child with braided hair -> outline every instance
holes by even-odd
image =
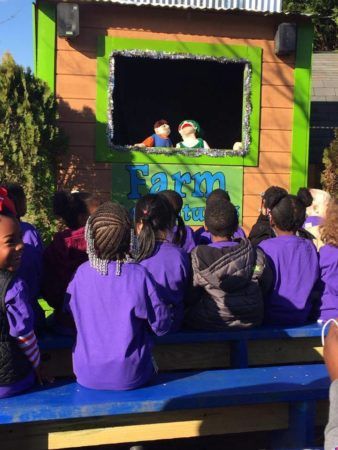
[[[77,333],[75,346],[73,350],[73,367],[78,383],[86,387],[95,389],[122,390],[134,389],[147,383],[155,373],[151,355],[152,339],[151,330],[158,335],[163,335],[169,331],[171,324],[170,311],[161,298],[150,275],[144,267],[132,261],[129,255],[130,249],[131,225],[128,211],[117,203],[105,202],[88,219],[86,229],[87,249],[89,260],[79,267],[68,287],[66,297],[66,308],[70,309],[74,319]]]
[[[174,213],[174,226],[172,230],[172,242],[176,244],[180,247],[184,249],[188,253],[190,253],[196,245],[194,239],[194,233],[191,227],[187,226],[184,222],[180,214],[183,205],[183,201],[181,196],[177,192],[173,190],[164,190],[158,194],[165,196],[171,205],[173,209]]]
[[[160,194],[148,194],[137,201],[135,211],[135,223],[136,233],[138,237],[138,251],[137,260],[150,272],[154,279],[161,289],[163,297],[167,305],[171,305],[174,320],[171,331],[175,331],[179,329],[183,320],[184,310],[184,298],[188,288],[191,270],[191,266],[189,257],[186,251],[173,243],[170,234],[174,225],[173,220],[177,217],[171,205],[165,196]]]
[[[312,301],[311,294],[319,274],[318,259],[316,249],[311,240],[295,235],[304,223],[306,208],[312,201],[301,188],[296,196],[287,194],[281,190],[273,192],[269,201],[270,205],[269,217],[270,223],[276,237],[264,240],[257,246],[265,253],[268,263],[273,274],[270,286],[265,286],[265,322],[274,325],[296,326],[305,324],[309,319]]]

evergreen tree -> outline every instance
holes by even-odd
[[[54,224],[51,212],[51,199],[56,186],[55,177],[56,158],[59,152],[65,148],[65,139],[59,132],[57,124],[57,109],[56,100],[45,83],[33,75],[30,70],[17,65],[11,55],[7,53],[3,58],[0,69],[0,182],[18,182],[23,186],[26,194],[28,207],[27,220],[36,225],[46,240],[54,228]]]
[[[314,49],[318,51],[329,51],[337,49],[338,23],[338,7],[337,0],[283,0],[283,9],[285,12],[296,13],[307,13],[312,15],[315,30]]]
[[[328,148],[324,150],[323,161],[324,167],[325,167],[321,175],[321,181],[323,189],[330,193],[333,198],[338,198],[338,127],[335,131],[335,137],[334,139]]]

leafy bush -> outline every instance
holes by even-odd
[[[30,70],[17,65],[11,55],[7,53],[3,58],[0,69],[0,182],[18,182],[23,186],[27,197],[28,211],[26,219],[37,226],[41,233],[44,240],[47,240],[54,231],[55,226],[51,210],[52,196],[55,190],[56,182],[55,172],[57,155],[66,148],[66,142],[57,125],[57,105],[54,97],[46,84],[34,76]]]
[[[335,131],[335,137],[334,139],[328,148],[324,150],[323,159],[324,169],[321,175],[321,182],[324,190],[328,191],[333,198],[338,198],[338,127]]]

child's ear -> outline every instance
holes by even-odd
[[[270,211],[269,213],[268,211],[269,223],[270,221],[270,225],[273,229],[275,226],[275,224]]]
[[[208,228],[204,222],[204,229],[207,231],[209,231]]]
[[[139,235],[143,227],[143,223],[142,222],[138,222],[137,224],[136,222],[135,228],[136,234]]]

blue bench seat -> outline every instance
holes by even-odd
[[[15,426],[25,424],[37,429],[42,423],[50,444],[49,448],[64,448],[65,443],[69,442],[69,447],[111,443],[147,440],[148,433],[156,438],[188,437],[194,435],[223,434],[230,432],[253,431],[289,429],[293,442],[296,438],[299,445],[311,444],[316,401],[328,399],[329,380],[324,364],[210,371],[160,374],[150,385],[133,391],[97,391],[84,388],[74,382],[59,382],[48,388],[39,388],[16,397],[0,400],[0,438],[6,443],[6,433],[15,431]],[[83,420],[82,429],[72,430],[72,422],[75,418],[79,429],[79,421]],[[169,425],[175,422],[175,431]],[[103,418],[108,422],[103,426]],[[99,432],[95,426],[97,420]],[[39,434],[41,440],[41,428]]]

